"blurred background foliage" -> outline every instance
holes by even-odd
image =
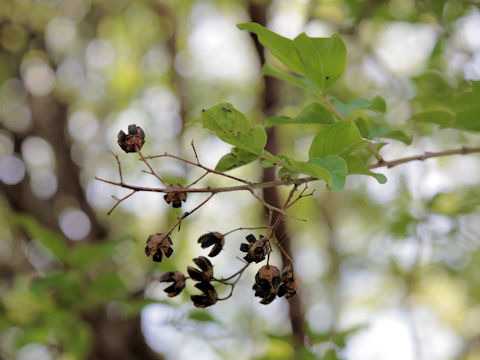
[[[309,222],[288,221],[296,270],[300,280],[299,303],[303,310],[304,347],[294,341],[288,303],[282,298],[267,306],[259,305],[251,289],[256,268],[246,272],[231,299],[199,312],[188,302],[189,287],[179,298],[168,299],[157,279],[167,270],[183,270],[194,256],[207,254],[195,242],[205,231],[226,231],[243,226],[263,226],[266,220],[260,205],[240,192],[218,195],[173,234],[174,256],[158,265],[145,257],[143,248],[148,235],[169,228],[179,215],[157,195],[138,193],[106,216],[113,202],[110,196],[124,197],[125,191],[93,180],[94,176],[117,179],[117,166],[109,151],[119,153],[115,135],[133,122],[143,127],[148,137],[143,152],[151,155],[169,152],[193,159],[189,143],[194,139],[201,161],[212,168],[229,147],[197,125],[183,126],[198,117],[201,109],[228,101],[259,124],[272,115],[294,116],[313,98],[299,90],[276,82],[274,103],[265,103],[269,90],[261,76],[259,59],[250,35],[234,26],[264,14],[269,28],[290,38],[305,30],[308,35],[322,37],[337,33],[345,40],[349,54],[346,72],[329,93],[344,104],[358,97],[369,99],[381,94],[387,103],[385,122],[414,136],[412,146],[394,140],[380,151],[385,159],[478,144],[478,134],[440,127],[412,115],[439,106],[447,113],[456,111],[451,94],[467,80],[480,80],[480,14],[477,1],[409,0],[231,0],[225,1],[107,0],[1,0],[0,7],[0,359],[318,359],[480,359],[479,155],[458,156],[411,163],[383,171],[389,181],[385,185],[360,177],[349,178],[345,191],[331,194],[319,183],[313,196],[298,203],[291,212]],[[315,126],[284,126],[277,129],[281,153],[302,159],[315,132]],[[240,267],[238,248],[248,231],[228,238],[225,250],[215,263],[215,273],[231,274]],[[153,164],[170,181],[186,184],[201,173],[178,162],[162,159]],[[135,155],[120,154],[126,182],[158,187],[154,178],[145,174]],[[255,181],[262,178],[261,164],[255,163],[232,172]],[[185,210],[193,209],[203,196],[190,195]],[[207,186],[229,185],[226,180],[211,178]],[[273,262],[281,262],[276,251]]]

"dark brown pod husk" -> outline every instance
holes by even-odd
[[[263,299],[259,302],[262,304],[269,304],[274,300],[277,295],[278,290],[280,286],[281,281],[280,272],[278,268],[272,265],[265,265],[260,268],[255,277],[255,283],[253,286],[253,290],[255,291],[255,295]]]
[[[191,295],[191,299],[195,307],[200,308],[204,308],[215,304],[218,299],[218,295],[214,287],[208,282],[200,282],[196,284],[195,283],[195,287],[204,293],[201,295]]]
[[[156,262],[162,262],[162,255],[164,255],[168,258],[173,254],[173,250],[171,246],[173,243],[170,237],[165,235],[162,233],[155,233],[157,234],[150,235],[147,240],[147,245],[145,248],[145,252],[147,256],[152,255],[152,260]]]
[[[246,237],[248,243],[241,243],[240,250],[247,253],[244,258],[248,263],[254,262],[258,263],[264,260],[270,249],[268,241],[261,234],[258,241],[252,233]]]
[[[178,271],[174,271],[172,272],[168,272],[162,275],[159,280],[161,282],[172,282],[173,284],[164,289],[164,292],[166,292],[170,298],[176,296],[184,289],[185,285],[186,278],[183,273],[182,273]]]
[[[169,190],[168,191],[164,196],[165,201],[169,204],[171,203],[174,208],[180,208],[181,206],[181,201],[185,202],[187,197],[187,196],[186,192],[182,191],[183,187],[179,184],[172,184],[165,190]]]
[[[298,283],[294,275],[292,266],[293,265],[289,264],[283,269],[281,279],[282,282],[278,290],[277,295],[280,297],[284,296],[289,299],[295,296],[297,292],[298,287]]]
[[[145,134],[142,128],[134,124],[128,126],[128,134],[126,134],[122,131],[119,132],[117,136],[117,143],[124,151],[128,153],[140,151],[143,146],[145,141]]]
[[[218,232],[210,232],[205,234],[204,234],[198,239],[198,243],[201,244],[202,249],[203,248],[207,248],[211,246],[213,246],[213,247],[208,255],[209,257],[213,257],[219,254],[223,247],[225,242],[223,234],[222,234]]]
[[[189,275],[193,280],[203,282],[208,282],[212,279],[213,275],[213,266],[209,260],[203,256],[199,256],[201,257],[194,258],[193,261],[200,269],[200,270],[190,266],[188,266],[187,271]]]

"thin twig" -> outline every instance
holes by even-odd
[[[297,220],[299,220],[304,222],[308,221],[305,219],[299,218],[288,213],[284,210],[280,208],[274,206],[266,202],[260,197],[256,194],[255,193],[253,189],[249,189],[249,190],[254,197],[262,204],[269,209],[277,212],[280,214],[291,217]]]
[[[163,185],[168,187],[169,185],[160,175],[155,172],[155,171],[144,156],[143,155],[140,150],[137,149],[137,153],[138,153],[143,163],[144,162],[146,164],[149,169],[151,174],[155,176]]]
[[[345,120],[345,117],[341,114],[338,111],[328,98],[325,92],[324,94],[324,99],[329,108],[337,115],[340,119]]]
[[[371,142],[368,142],[368,148],[373,154],[377,160],[377,162],[381,163],[385,161],[384,160],[378,151]]]
[[[216,279],[214,280],[218,282],[224,283],[230,280],[243,272],[250,264],[251,263],[246,263],[243,267],[236,272],[230,276],[226,278]]]
[[[286,250],[285,250],[281,244],[281,242],[274,236],[272,237],[275,242],[277,246],[285,257],[286,258],[287,258],[291,265],[292,263],[293,265],[293,260]]]
[[[124,197],[120,199],[112,196],[116,201],[116,202],[111,209],[107,212],[107,216],[109,216],[119,204],[134,194],[138,190],[133,190],[133,191]]]
[[[462,147],[462,148],[443,151],[437,152],[425,152],[424,154],[407,157],[389,161],[385,161],[370,165],[366,166],[370,169],[382,167],[386,167],[390,168],[398,165],[414,161],[423,161],[430,158],[455,155],[462,155],[480,152],[480,147]]]
[[[297,197],[291,202],[287,205],[285,209],[287,209],[294,205],[296,202],[305,197],[313,196],[315,189],[310,192],[311,193],[305,194],[304,194],[305,192],[308,188],[308,184],[305,184],[305,186]]]
[[[109,151],[114,157],[116,161],[118,166],[118,170],[120,179],[120,182],[123,183],[123,176],[122,172],[121,165],[118,155],[114,153],[111,151]]]
[[[231,230],[226,233],[225,233],[221,235],[226,236],[236,231],[245,230],[251,230],[264,229],[268,228],[265,226],[261,226],[259,227],[241,227]]]
[[[195,157],[197,161],[197,164],[200,165],[200,163],[198,155],[194,145],[194,140],[192,140],[190,144],[193,150]]]
[[[242,268],[232,275],[226,278],[218,279],[213,279],[213,280],[221,283],[227,285],[231,286],[230,292],[226,297],[222,298],[218,298],[219,301],[221,301],[229,299],[233,294],[234,288],[237,283],[241,277],[241,276],[246,269],[250,264],[251,263],[246,263],[243,268]],[[227,281],[229,280],[235,277],[235,276],[239,276],[231,283]]]
[[[210,173],[208,171],[206,172],[194,181],[184,188],[186,189],[196,184],[197,183],[207,175]]]
[[[210,173],[213,173],[222,176],[250,185],[251,183],[250,181],[239,178],[213,169],[211,169],[199,163],[196,163],[180,157],[175,155],[171,154],[165,152],[164,154],[151,156],[146,157],[146,159],[151,159],[161,157],[170,157],[186,163],[195,166],[199,167]]]
[[[182,221],[196,211],[212,198],[214,195],[215,194],[210,194],[207,198],[193,209],[182,214],[183,215],[179,217],[177,221],[166,234],[166,236],[169,236],[174,230],[177,226],[180,228],[180,225]]]

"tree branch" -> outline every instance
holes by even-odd
[[[245,183],[245,185],[240,185],[214,188],[210,187],[196,188],[182,188],[181,192],[188,193],[210,193],[212,194],[224,192],[243,191],[247,191],[251,192],[256,189],[263,189],[272,188],[280,186],[297,185],[305,184],[312,181],[321,180],[314,177],[306,177],[294,179],[266,181],[262,182],[252,182],[232,176],[216,171],[174,155],[167,154],[158,156],[168,156],[194,165],[199,166],[209,172],[228,177],[237,181]],[[386,167],[390,168],[402,164],[414,161],[423,161],[432,158],[446,156],[471,154],[474,153],[480,153],[480,147],[464,147],[460,148],[437,152],[426,152],[423,154],[387,161],[379,162],[375,164],[367,165],[368,169],[373,169],[382,167]],[[156,192],[165,193],[172,192],[166,188],[159,188],[145,187],[128,184],[122,181],[113,181],[97,177],[94,178],[97,180],[113,185],[137,191]],[[148,156],[144,159],[154,158],[156,156]]]
[[[386,167],[390,168],[398,165],[414,161],[423,161],[432,158],[445,156],[458,155],[462,155],[480,152],[480,147],[462,147],[462,148],[443,151],[437,152],[425,152],[424,154],[407,157],[389,161],[382,161],[375,164],[370,165],[366,166],[371,169],[382,167]]]

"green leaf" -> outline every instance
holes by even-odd
[[[318,158],[323,158],[332,155],[338,155],[343,157],[354,151],[364,147],[367,143],[367,141],[363,140],[357,127],[352,121],[340,121],[335,123],[320,131],[313,139],[309,152],[309,159]]]
[[[324,180],[327,182],[327,185],[330,189],[332,186],[332,176],[328,170],[318,165],[311,163],[304,162],[291,159],[289,161],[290,168],[293,172],[297,172],[312,176],[316,178]]]
[[[265,146],[267,139],[265,131],[262,127],[251,128],[249,120],[229,103],[222,103],[202,112],[201,119],[203,126],[210,130],[222,140],[237,147],[242,150],[256,154],[260,154]]]
[[[282,167],[279,171],[278,173],[278,177],[283,180],[285,180],[288,178],[293,179],[298,178],[299,174],[300,174],[299,171],[295,170],[296,169],[286,167]]]
[[[336,155],[331,155],[321,159],[310,159],[309,163],[317,165],[329,171],[331,175],[332,181],[332,185],[331,187],[334,192],[339,191],[343,189],[346,181],[347,169],[347,164],[345,160],[340,157]]]
[[[322,57],[319,53],[314,43],[312,38],[308,37],[304,32],[294,39],[294,44],[297,51],[304,66],[307,77],[320,89],[323,90],[325,89],[325,77],[326,77],[323,64]]]
[[[113,254],[118,243],[111,241],[104,241],[104,242],[92,244],[93,243],[82,243],[76,244],[70,251],[70,255],[67,262],[76,268],[87,270],[92,269],[96,265],[103,263],[112,257]],[[175,182],[168,182],[171,183],[177,183]]]
[[[118,274],[114,272],[99,274],[92,282],[87,292],[90,298],[95,301],[103,303],[121,298],[125,294],[127,290],[124,283]]]
[[[326,181],[328,187],[332,187],[332,176],[328,170],[318,165],[312,163],[300,161],[283,156],[275,156],[265,151],[271,159],[270,161],[272,165],[270,166],[284,166],[281,170],[283,178],[288,173],[292,178],[297,177],[300,173],[308,175]],[[273,160],[278,160],[275,162],[271,161]]]
[[[335,99],[331,100],[334,106],[340,114],[344,117],[346,117],[352,112],[362,108],[368,107],[370,103],[369,101],[363,98],[357,98],[353,99],[347,103],[343,103]]]
[[[454,102],[455,106],[456,114],[455,120],[451,126],[459,129],[473,131],[480,131],[480,91],[472,91],[468,92],[465,92],[454,97]]]
[[[301,360],[318,360],[318,356],[316,354],[312,352],[308,349],[304,347],[303,347],[299,349],[298,354],[298,359]]]
[[[65,260],[67,253],[67,249],[66,240],[60,235],[46,228],[41,225],[32,217],[26,214],[19,214],[15,216],[14,221],[17,226],[21,226],[28,232],[31,237],[40,242],[40,244],[52,252],[55,257],[60,260]]]
[[[376,116],[374,121],[371,116],[371,112],[366,112],[362,110],[358,110],[350,114],[350,117],[357,116],[354,121],[361,134],[361,136],[370,140],[378,138],[386,138],[398,140],[403,142],[408,145],[410,145],[412,141],[413,137],[408,135],[404,132],[400,130],[396,130],[389,127],[385,120],[383,116]]]
[[[199,322],[218,322],[210,313],[206,311],[194,310],[195,311],[191,311],[188,315],[188,318]]]
[[[75,359],[85,359],[90,346],[92,339],[92,331],[89,325],[80,318],[79,314],[59,308],[45,314],[49,326],[55,335],[55,339],[60,343],[65,352],[68,352]]]
[[[443,127],[448,127],[452,123],[454,118],[454,114],[445,110],[431,110],[429,111],[422,112],[413,116],[412,119],[419,122],[428,122],[440,125]]]
[[[238,148],[233,147],[231,152],[223,156],[216,165],[215,170],[223,172],[231,170],[242,166],[252,162],[256,160],[258,156],[250,152],[244,151]]]
[[[391,130],[377,137],[393,139],[400,141],[407,145],[411,144],[413,140],[413,136],[412,135],[408,135],[404,132],[400,130]]]
[[[359,130],[362,137],[370,139],[370,134],[369,125],[366,120],[362,117],[357,117],[354,122]]]
[[[413,119],[420,122],[429,122],[441,125],[444,128],[454,128],[469,131],[480,131],[480,121],[478,120],[480,116],[480,91],[478,82],[468,82],[460,85],[454,93],[447,98],[442,98],[436,99],[436,104],[424,106],[427,110],[414,115]]]
[[[387,178],[382,174],[373,172],[368,169],[366,165],[361,159],[353,155],[349,155],[345,157],[348,169],[348,174],[368,175],[374,177],[380,184],[384,184],[387,182]]]
[[[476,194],[468,193],[461,193],[457,191],[449,193],[439,193],[435,195],[429,204],[429,208],[434,212],[442,214],[453,217],[453,216],[458,215],[471,213],[479,204],[478,196]]]
[[[296,76],[279,70],[275,68],[268,62],[266,62],[263,67],[262,70],[263,75],[270,76],[277,78],[290,84],[304,89],[311,92],[316,95],[320,96],[321,94],[315,87],[308,78],[301,76],[303,77]]]
[[[16,347],[20,348],[28,344],[35,343],[46,344],[48,340],[49,334],[51,330],[48,326],[44,325],[39,325],[37,326],[28,326],[23,328],[19,336],[16,340]]]
[[[296,117],[292,118],[286,116],[274,117],[268,118],[265,123],[265,127],[269,127],[273,125],[286,124],[331,124],[335,122],[335,117],[333,113],[322,105],[317,103],[312,103],[303,109]]]
[[[375,97],[375,98],[371,100],[369,105],[368,108],[375,111],[383,113],[385,113],[386,109],[386,105],[385,101],[382,97],[378,96]]]
[[[306,75],[319,89],[324,90],[331,86],[344,72],[346,64],[346,56],[347,54],[345,45],[341,38],[335,34],[328,38],[310,38],[304,32],[294,39],[294,44],[304,65]]]
[[[318,51],[322,56],[324,73],[325,75],[325,90],[331,86],[340,78],[344,71],[346,66],[347,52],[346,47],[342,39],[337,34],[333,34],[330,38],[312,38],[315,45]]]
[[[71,271],[69,272],[59,272],[53,272],[47,275],[34,280],[31,285],[31,290],[38,295],[45,296],[50,296],[51,292],[55,292],[56,298],[65,303],[71,304],[80,301],[81,295],[82,281],[78,275]]]
[[[411,215],[410,212],[403,208],[398,210],[393,214],[392,219],[395,219],[391,222],[388,230],[393,237],[398,238],[405,238],[412,235],[412,228],[421,221],[416,217]]]
[[[329,349],[324,355],[322,358],[322,360],[339,360],[338,356],[337,358],[336,350],[334,349]]]
[[[413,136],[408,136],[402,131],[398,130],[394,130],[388,127],[378,127],[370,126],[368,139],[381,138],[388,138],[398,140],[406,144],[406,145],[410,145],[413,139]]]
[[[302,75],[305,74],[303,66],[297,53],[294,46],[293,41],[277,34],[271,31],[259,24],[255,23],[243,23],[236,26],[241,30],[247,30],[257,35],[261,44],[269,49],[276,58],[282,62],[285,66]]]
[[[244,133],[251,129],[250,121],[242,113],[237,110],[229,103],[221,103],[207,110],[202,111],[201,116],[202,125],[215,133],[226,134],[231,134]]]

